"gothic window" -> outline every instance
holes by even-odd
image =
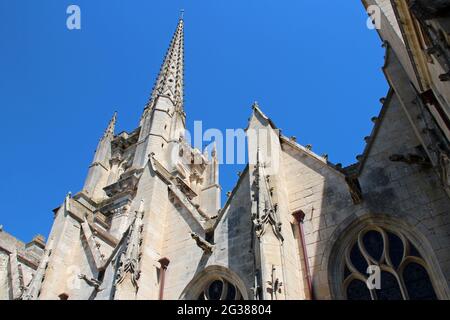
[[[203,290],[198,297],[198,300],[243,300],[242,296],[238,289],[233,284],[226,280],[222,278],[217,278],[207,283]]]
[[[437,299],[429,274],[427,264],[413,244],[401,232],[395,232],[379,227],[371,227],[362,230],[346,249],[344,257],[343,278],[343,287],[346,298],[350,300],[431,300]],[[373,271],[368,270],[368,266],[378,266],[380,271],[379,286],[375,286],[376,282],[370,281],[369,276],[374,275]],[[370,287],[367,283],[374,285]]]

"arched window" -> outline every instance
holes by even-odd
[[[203,290],[198,297],[198,300],[243,300],[242,296],[240,292],[236,287],[236,286],[231,283],[225,279],[221,278],[216,279],[211,281],[207,283]]]
[[[245,284],[238,274],[226,267],[218,265],[211,265],[195,275],[187,285],[181,294],[179,299],[188,300],[248,300],[249,298],[248,292]]]
[[[404,234],[376,226],[370,226],[360,231],[347,248],[344,255],[343,281],[342,286],[345,297],[350,300],[406,300],[410,299],[417,300],[436,300],[437,296],[430,278],[427,264],[415,247]],[[373,266],[377,266],[373,270],[379,270],[379,286],[375,285],[374,278],[368,279],[375,273],[369,269]]]

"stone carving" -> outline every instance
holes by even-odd
[[[258,238],[262,237],[266,231],[266,227],[269,223],[276,237],[282,242],[284,241],[281,228],[282,224],[279,220],[278,213],[278,205],[272,202],[272,197],[274,189],[269,186],[270,179],[269,175],[265,176],[263,171],[265,167],[260,163],[259,156],[259,149],[257,152],[257,160],[254,174],[255,178],[254,184],[255,190],[254,198],[257,204],[256,207],[256,211],[252,215],[252,219],[255,225],[255,231]]]
[[[415,0],[410,3],[411,11],[417,19],[422,28],[421,29],[428,41],[430,42],[426,51],[428,54],[433,55],[440,64],[445,72],[439,75],[439,79],[444,82],[449,81],[450,79],[450,52],[448,38],[443,30],[438,26],[440,25],[435,23],[431,20],[442,18],[448,15],[449,4],[448,1],[437,1]]]
[[[131,282],[137,291],[139,287],[138,284],[138,280],[140,276],[140,260],[141,252],[142,236],[143,226],[142,219],[144,214],[143,207],[143,201],[142,201],[139,209],[136,213],[134,221],[130,227],[130,231],[127,238],[126,251],[122,252],[119,257],[119,267],[117,272],[116,281],[116,285],[120,284],[126,279],[126,275],[130,274],[131,278]]]
[[[278,220],[277,210],[278,208],[277,204],[273,205],[270,204],[270,201],[266,200],[264,206],[263,213],[260,217],[256,219],[256,226],[255,230],[258,237],[262,237],[265,233],[267,224],[270,224],[276,236],[280,241],[284,241],[284,238],[281,232],[281,224]]]
[[[138,182],[142,174],[142,170],[133,170],[123,174],[117,182],[108,186],[104,188],[104,190],[108,196],[108,197],[112,197],[118,194],[123,193],[129,193],[133,194],[136,190]]]
[[[91,228],[86,218],[86,216],[81,224],[81,228],[84,234],[87,246],[91,252],[92,255],[97,268],[99,268],[104,265],[105,262],[104,257],[100,250],[100,246],[99,246],[96,238],[96,234],[95,229],[93,233],[91,229]]]
[[[273,300],[277,300],[277,295],[282,292],[281,288],[283,285],[283,284],[276,275],[276,270],[275,266],[272,265],[271,276],[271,280],[267,281],[268,286],[267,290],[271,296],[272,301]]]
[[[211,254],[213,249],[213,245],[209,243],[209,242],[202,238],[197,234],[193,232],[190,233],[190,234],[193,239],[195,240],[197,245],[207,254]]]
[[[111,214],[115,216],[117,216],[127,214],[130,208],[129,204],[125,204],[125,205],[115,208],[111,210],[110,211]]]
[[[362,191],[357,177],[346,177],[345,180],[348,186],[349,191],[353,202],[355,204],[359,204],[363,201],[362,195]]]
[[[128,154],[128,156],[120,162],[118,170],[118,176],[121,177],[123,173],[125,173],[132,165],[133,160],[131,154]]]
[[[431,162],[425,157],[419,155],[413,154],[402,155],[398,154],[394,154],[390,156],[389,155],[389,159],[394,162],[402,162],[408,164],[416,164],[420,165],[424,167],[431,167]]]
[[[257,300],[261,299],[261,287],[259,284],[258,278],[259,274],[259,270],[256,270],[254,278],[254,286],[251,288],[250,289],[253,295],[253,300]]]
[[[104,139],[105,138],[108,136],[114,136],[115,125],[117,120],[117,112],[114,112],[113,116],[110,121],[107,128],[106,129],[104,133],[102,138]]]
[[[95,290],[100,291],[99,288],[101,284],[101,282],[100,281],[94,278],[88,278],[87,275],[83,274],[80,274],[79,273],[78,278],[83,280],[89,285],[95,288]]]

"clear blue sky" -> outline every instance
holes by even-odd
[[[379,98],[385,95],[388,87],[382,75],[383,51],[376,31],[366,29],[366,14],[360,1],[275,0],[151,0],[70,0],[0,0],[0,96],[2,140],[0,198],[1,202],[0,221],[5,230],[28,242],[36,232],[48,236],[53,218],[52,209],[60,205],[68,191],[76,192],[81,189],[97,143],[114,110],[118,111],[118,131],[136,128],[178,19],[180,9],[185,8],[185,107],[189,129],[195,120],[202,120],[205,128],[245,128],[253,100],[257,100],[264,111],[287,136],[296,135],[300,144],[311,144],[317,154],[328,153],[331,161],[350,165],[364,148],[363,137],[369,134],[372,128],[370,118],[380,111]],[[66,27],[66,7],[71,4],[80,5],[82,13],[82,30],[70,32]],[[222,165],[220,178],[224,193],[232,189],[237,179],[236,173],[242,166]]]

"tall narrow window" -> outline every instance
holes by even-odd
[[[375,226],[362,230],[357,237],[346,250],[343,274],[343,286],[346,298],[352,300],[432,300],[437,298],[428,270],[427,264],[413,244],[403,234]],[[380,280],[377,284],[367,279],[375,273],[367,271],[369,266],[376,266],[380,273],[374,276]]]

